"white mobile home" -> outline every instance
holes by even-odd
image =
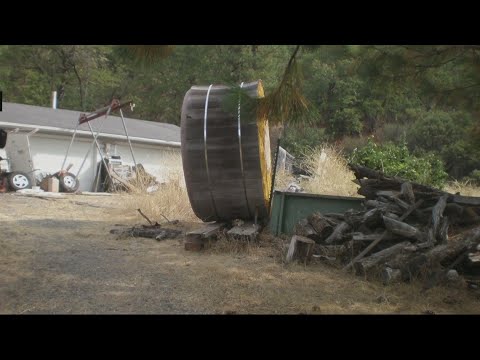
[[[0,128],[9,132],[5,148],[1,151],[0,156],[12,158],[11,165],[11,170],[32,173],[37,180],[44,175],[54,173],[60,170],[75,128],[80,116],[80,112],[67,110],[3,102],[3,109],[0,113]],[[125,118],[126,125],[137,164],[142,164],[147,172],[157,177],[159,182],[166,181],[173,166],[171,161],[172,153],[180,155],[180,129],[177,125]],[[89,191],[93,189],[94,179],[101,157],[93,142],[93,137],[87,123],[79,126],[75,139],[67,160],[67,164],[74,164],[70,171],[76,175],[89,149],[91,150],[78,177],[80,184],[80,190]],[[99,129],[98,141],[104,154],[120,156],[123,164],[133,165],[133,161],[120,117],[110,115],[106,118],[103,116],[90,122],[96,135]],[[29,165],[24,161],[13,161],[14,159],[23,158],[29,161]],[[14,141],[16,146],[11,146]],[[178,168],[179,164],[174,165]]]

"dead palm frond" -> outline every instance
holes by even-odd
[[[303,78],[300,67],[296,59],[300,46],[297,46],[294,51],[285,70],[281,81],[278,87],[272,91],[272,93],[259,100],[258,109],[259,117],[269,119],[270,123],[275,124],[287,122],[290,123],[295,123],[300,121],[304,122],[310,119],[309,103],[302,92]]]

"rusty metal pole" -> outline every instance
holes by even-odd
[[[63,162],[61,167],[61,171],[63,171],[68,155],[75,138],[78,127],[81,124],[79,123],[78,122],[74,130],[71,141],[67,149],[67,151]]]
[[[99,129],[98,127],[97,133],[94,137],[94,139],[89,147],[85,156],[77,172],[76,178],[77,176],[77,179],[87,159],[94,144],[100,133],[102,126],[103,128],[103,123],[101,123]]]
[[[138,178],[138,170],[134,154],[133,150],[128,133],[124,118],[123,113],[121,107],[119,110],[121,116],[122,122],[125,132],[130,149],[134,165],[135,165],[135,171]]]
[[[89,121],[87,123],[91,132],[94,137],[94,142],[99,152],[103,163],[106,169],[108,175],[111,181],[113,182],[110,172],[106,163],[104,157],[97,140],[95,136],[94,132]]]

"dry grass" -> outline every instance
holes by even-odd
[[[353,173],[348,167],[347,161],[340,149],[331,145],[322,145],[307,152],[301,166],[313,175],[308,179],[301,179],[298,183],[308,193],[329,195],[350,196],[358,197],[357,191],[358,187],[353,181],[355,177]],[[291,182],[295,182],[295,178],[290,173],[283,171],[276,173],[275,188],[281,190],[285,190]]]
[[[353,172],[348,167],[347,161],[339,148],[329,145],[324,145],[313,149],[306,154],[304,162],[304,167],[313,174],[312,179],[303,181],[302,186],[307,192],[320,194],[331,195],[358,196],[357,192],[358,186],[351,181],[355,179]]]
[[[455,193],[459,192],[461,195],[470,196],[475,196],[480,197],[480,187],[472,184],[467,181],[468,182],[464,182],[455,181],[451,182],[446,186],[444,190],[450,193]]]
[[[140,174],[137,180],[132,182],[134,189],[128,198],[126,204],[128,209],[141,209],[143,213],[153,221],[162,222],[166,216],[169,220],[194,221],[200,221],[193,212],[190,203],[186,189],[180,153],[167,153],[164,160],[163,165],[167,170],[168,175],[164,182],[160,184],[158,190],[150,193],[146,193],[146,189],[152,185],[152,181],[148,174]]]
[[[199,252],[185,251],[180,239],[160,241],[140,238],[119,239],[108,231],[116,224],[132,225],[143,220],[134,209],[126,212],[123,202],[128,201],[131,195],[119,195],[108,197],[75,195],[68,199],[46,200],[19,197],[11,194],[0,194],[4,210],[0,215],[3,225],[0,240],[0,251],[3,260],[0,264],[0,313],[178,313],[299,314],[366,314],[405,313],[420,314],[427,311],[439,314],[480,314],[480,294],[462,287],[436,287],[424,292],[420,283],[385,286],[338,270],[319,262],[306,266],[302,264],[283,264],[287,241],[263,233],[258,242],[241,246],[219,240],[217,248],[214,243],[210,250]],[[100,207],[77,205],[79,201]]]

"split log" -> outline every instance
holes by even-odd
[[[365,275],[374,268],[379,265],[383,265],[387,261],[396,255],[404,251],[405,247],[410,246],[411,242],[406,241],[375,253],[370,256],[357,261],[354,264],[354,269],[358,275]]]
[[[448,202],[452,202],[460,205],[473,206],[480,206],[480,197],[476,197],[457,195],[450,195],[448,198]]]
[[[350,234],[349,234],[353,242],[367,242],[378,241],[381,237],[383,241],[391,241],[402,240],[397,235],[393,234],[388,231],[384,231],[380,233],[363,234],[365,233],[358,232],[354,232]]]
[[[368,208],[376,208],[381,210],[398,214],[402,214],[404,212],[403,211],[398,205],[389,203],[385,203],[375,200],[367,200],[364,205]]]
[[[364,178],[368,178],[368,180],[376,180],[379,187],[377,190],[391,190],[400,191],[403,183],[407,182],[407,180],[401,178],[393,177],[389,177],[385,176],[382,172],[370,169],[366,167],[350,163],[349,166],[355,174],[356,178],[360,180]],[[413,191],[417,192],[432,193],[440,195],[445,193],[444,192],[426,185],[410,182],[412,186]],[[465,199],[466,197],[461,197],[460,201],[475,201],[471,199]],[[479,200],[479,206],[480,204],[480,198]]]
[[[308,222],[316,233],[317,234],[319,235],[321,239],[327,238],[333,231],[332,222],[332,221],[323,216],[321,213],[317,212],[312,214],[307,218]],[[304,234],[300,234],[298,235],[302,235]]]
[[[426,235],[422,232],[416,228],[406,223],[399,221],[383,216],[383,218],[386,229],[393,233],[407,238],[414,239],[421,241],[426,239]]]
[[[439,233],[438,231],[437,239],[440,244],[443,244],[447,242],[448,240],[449,219],[449,218],[445,216],[445,217],[442,218],[439,228]]]
[[[318,234],[315,230],[309,223],[310,222],[306,219],[302,219],[297,222],[297,223],[294,228],[294,229],[295,234],[302,236],[308,237],[313,236],[317,236]]]
[[[411,205],[396,197],[392,197],[391,200],[402,209],[404,210],[404,211],[408,209]]]
[[[397,191],[385,190],[379,190],[381,191],[377,191],[376,195],[379,196],[389,198],[396,197],[401,194]]]
[[[447,195],[441,196],[437,203],[433,208],[432,213],[432,223],[434,238],[436,239],[438,238],[440,225],[443,214],[447,201]]]
[[[345,222],[352,228],[356,228],[362,224],[364,215],[362,212],[350,211],[350,210],[345,212],[344,216],[345,218]]]
[[[408,182],[404,182],[401,186],[401,194],[406,201],[412,205],[415,203],[415,196],[413,190],[412,184],[411,183],[407,181]]]
[[[454,260],[459,258],[459,256],[473,249],[480,244],[480,226],[470,231],[459,238],[452,240],[445,244],[438,245],[424,253],[414,257],[406,263],[406,268],[413,277],[421,273],[432,273],[431,269],[435,269],[441,266],[448,267]]]
[[[286,258],[286,262],[288,263],[294,260],[298,260],[306,263],[310,261],[312,257],[315,243],[314,241],[308,238],[298,235],[294,235],[291,240],[289,248],[287,254]]]
[[[333,219],[337,221],[344,221],[344,215],[339,213],[325,213],[324,216],[330,220]]]
[[[330,244],[336,242],[340,239],[341,239],[343,234],[347,232],[350,228],[350,226],[347,222],[343,222],[336,226],[333,232],[325,241],[325,243]]]
[[[433,247],[435,244],[435,240],[432,228],[429,228],[427,234],[427,240],[416,245],[418,249],[425,249]]]
[[[468,256],[468,261],[469,265],[479,266],[480,264],[480,252],[475,252],[477,253],[469,253]]]
[[[362,258],[370,251],[387,236],[388,231],[384,231],[383,236],[378,239],[374,241],[368,246],[349,263],[343,268],[343,270],[347,270],[351,267],[353,266],[354,262],[359,260]],[[410,215],[410,213],[416,209],[423,203],[423,199],[419,199],[413,206],[412,204],[411,208],[401,216],[400,221],[403,220]]]
[[[363,224],[370,228],[376,228],[383,223],[382,214],[381,210],[376,208],[373,208],[364,213],[362,220]]]
[[[400,219],[401,217],[396,214],[388,212],[386,212],[384,216],[388,217],[392,219],[400,221]],[[383,214],[382,216],[382,224],[383,222]]]
[[[384,178],[384,174],[382,172],[378,171],[359,165],[350,163],[349,166],[351,168],[355,175],[357,179],[367,178],[372,179],[380,179]]]
[[[357,232],[351,234],[351,237],[354,242],[371,241],[378,240],[384,234],[375,234],[377,233],[371,234],[365,234]]]

